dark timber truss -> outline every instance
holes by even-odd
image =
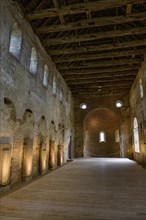
[[[17,0],[17,1],[27,20],[28,20],[44,46],[48,54],[51,55],[52,59],[60,73],[66,81],[74,96],[82,96],[87,95],[92,96],[123,95],[128,93],[140,67],[146,53],[146,0]]]

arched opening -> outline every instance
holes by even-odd
[[[63,145],[62,144],[58,144],[58,148],[57,157],[57,165],[60,166],[63,164]]]
[[[49,150],[49,168],[52,169],[55,167],[55,141],[51,140],[50,139]]]
[[[6,97],[4,100],[3,104],[1,104],[0,109],[0,119],[1,129],[0,136],[0,185],[4,187],[5,186],[9,185],[11,181],[13,169],[12,171],[13,163],[12,164],[13,149],[13,140],[15,131],[15,127],[16,111],[14,103],[10,99]]]
[[[43,86],[47,87],[48,85],[48,76],[49,72],[47,64],[46,66],[45,64],[44,69],[43,82]]]
[[[100,109],[95,109],[89,113],[86,117],[84,121],[84,157],[119,157],[120,155],[120,144],[115,142],[115,130],[117,126],[118,128],[118,118],[116,114],[111,110],[106,108],[98,108]]]
[[[118,143],[120,142],[120,138],[119,129],[116,129],[115,134],[115,142]]]
[[[13,54],[14,56],[18,58],[20,53],[22,41],[22,33],[17,23],[14,23],[12,27],[11,35],[10,39],[9,52]]]
[[[143,90],[143,86],[142,79],[140,79],[139,82],[139,87],[140,93],[140,97],[143,98],[143,94],[144,94]]]
[[[37,68],[38,58],[36,49],[33,47],[32,46],[31,53],[30,61],[30,65],[29,69],[32,74],[36,74],[37,72]]]
[[[55,143],[56,137],[56,129],[55,122],[52,120],[50,124],[50,135],[49,150],[49,169],[54,169],[56,165],[56,158],[57,160],[56,155],[56,141]]]
[[[133,124],[134,130],[133,128],[134,136],[134,146],[135,152],[139,153],[140,152],[139,141],[139,137],[138,124],[137,118],[135,116]]]
[[[27,180],[32,178],[32,168],[33,150],[33,130],[34,118],[33,113],[30,109],[26,109],[23,116],[23,123],[22,127],[23,137],[23,142],[22,159],[22,178],[23,180]]]
[[[59,94],[60,98],[59,96],[60,102],[63,102],[63,91],[61,87],[60,89],[60,96]]]
[[[101,143],[102,142],[106,142],[106,138],[105,133],[104,131],[100,131],[99,134],[99,142]]]
[[[53,95],[56,96],[56,79],[54,75],[53,80]]]
[[[46,172],[47,168],[47,149],[46,136],[47,134],[46,129],[47,131],[46,126],[46,120],[44,116],[43,115],[40,119],[39,126],[38,141],[38,145],[36,154],[38,159],[37,158],[38,164],[37,162],[38,166],[38,173],[40,174],[44,174]]]

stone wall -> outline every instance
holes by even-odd
[[[146,165],[146,57],[144,62],[143,62],[136,78],[131,89],[130,96],[131,115],[131,119],[130,123],[132,134],[132,142],[133,156],[136,161],[142,164]],[[135,152],[134,135],[134,118],[136,118],[138,123],[138,127],[139,145],[139,152]],[[142,93],[141,89],[142,90],[144,91]],[[142,88],[141,87],[142,84]]]
[[[69,151],[70,137],[74,138],[74,127],[73,123],[74,119],[73,110],[73,100],[72,95],[68,87],[56,68],[50,57],[46,53],[40,42],[27,21],[25,19],[20,9],[13,1],[7,0],[1,0],[1,65],[0,74],[1,78],[0,83],[0,120],[1,124],[0,137],[0,148],[1,162],[3,157],[7,158],[6,154],[9,150],[11,163],[10,164],[10,170],[7,168],[8,164],[4,167],[0,164],[3,170],[8,169],[9,177],[8,183],[3,183],[1,175],[0,178],[1,185],[11,184],[32,178],[37,175],[45,173],[50,167],[49,162],[52,158],[49,158],[51,146],[52,144],[53,154],[53,164],[51,168],[53,170],[57,165],[59,160],[60,165],[67,161],[69,157]],[[12,29],[14,22],[18,25],[22,34],[22,41],[19,56],[13,55],[9,50]],[[32,46],[36,49],[38,55],[37,74],[32,74],[29,69],[30,61],[30,57]],[[48,78],[48,86],[43,86],[44,65],[48,66],[49,73]],[[54,76],[55,76],[57,86],[56,95],[53,95],[52,89]],[[63,99],[60,101],[60,92],[61,88],[63,93]]]

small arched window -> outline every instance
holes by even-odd
[[[56,96],[56,80],[54,75],[53,80],[53,95]]]
[[[133,124],[134,130],[133,128],[134,134],[134,144],[135,152],[139,152],[138,153],[140,152],[139,143],[139,137],[138,124],[137,118],[135,116]]]
[[[100,131],[99,134],[99,142],[106,142],[105,133],[104,131]]]
[[[12,27],[12,30],[10,39],[9,52],[13,54],[14,56],[18,58],[20,53],[22,41],[22,33],[18,25],[16,24],[18,23],[14,23]]]
[[[63,100],[63,92],[61,87],[60,92],[60,102],[64,101]]]
[[[142,79],[140,79],[139,82],[140,95],[141,98],[143,98],[143,88]]]
[[[29,69],[31,73],[36,74],[37,70],[37,68],[38,58],[36,49],[33,47],[32,46],[31,53],[30,64],[30,68]]]
[[[115,132],[115,142],[118,143],[120,142],[120,138],[119,131],[118,128]]]
[[[43,82],[43,86],[47,87],[48,85],[48,76],[49,72],[47,64],[46,66],[45,64],[44,69]]]

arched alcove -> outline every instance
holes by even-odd
[[[47,166],[47,145],[46,141],[47,131],[46,124],[46,120],[45,116],[41,116],[39,123],[38,130],[39,130],[38,137],[38,142],[36,152],[37,161],[38,173],[42,174],[46,172]]]
[[[53,169],[55,167],[56,161],[57,157],[56,159],[56,140],[55,142],[56,138],[56,126],[54,121],[52,120],[50,124],[50,134],[49,149],[49,169]]]
[[[86,117],[84,121],[84,157],[111,157],[115,157],[119,156],[120,146],[118,145],[120,144],[115,142],[115,130],[117,129],[118,125],[118,118],[116,114],[111,110],[106,108],[98,108],[100,109],[95,109],[89,113]]]
[[[16,113],[16,111],[15,106],[12,100],[5,96],[3,104],[0,109],[0,122],[1,126],[0,133],[0,184],[1,186],[5,186],[9,184],[11,180],[11,171],[13,151],[13,142],[15,130],[16,123],[15,125]]]
[[[30,109],[26,109],[23,116],[22,123],[22,132],[23,140],[22,157],[22,179],[26,180],[30,178],[31,178],[32,174],[32,168],[33,150],[33,135],[34,117],[33,113]]]

